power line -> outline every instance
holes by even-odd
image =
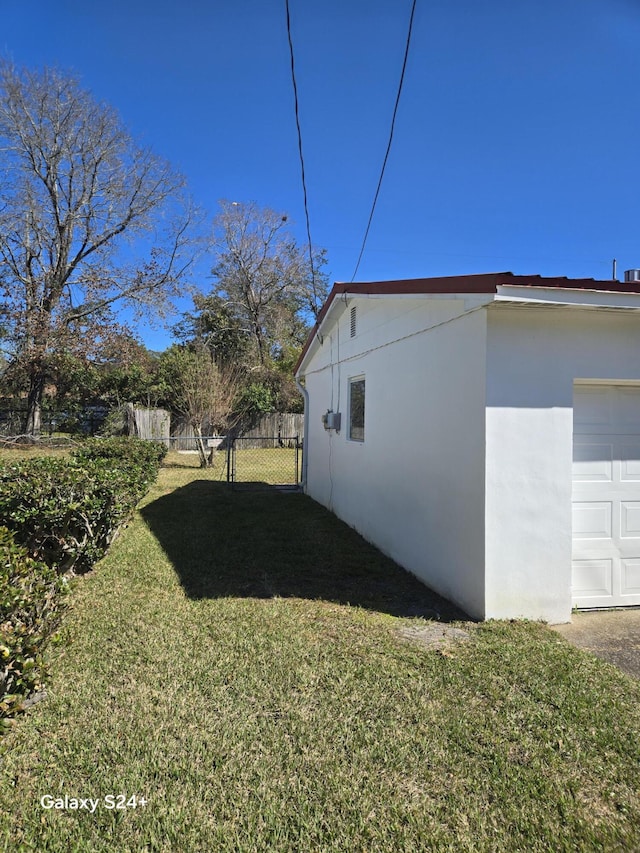
[[[313,311],[317,320],[319,309],[311,238],[305,170],[301,130],[299,116],[299,106],[297,85],[296,81],[294,53],[291,30],[289,0],[285,0],[286,10],[286,24],[290,56],[291,74],[294,97],[294,103],[297,132],[303,194],[308,246],[309,260],[312,283],[313,299]]]
[[[414,16],[417,0],[413,0],[406,42],[403,64],[392,118],[388,143],[382,166],[380,175],[371,210],[360,252],[358,259],[351,281],[353,282],[358,271],[365,247],[379,195],[384,174],[392,143],[396,118],[397,113],[404,80],[411,39]]]

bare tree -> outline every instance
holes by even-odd
[[[56,70],[31,71],[0,64],[0,285],[4,297],[1,309],[4,341],[9,344],[9,357],[20,362],[29,380],[25,432],[39,435],[41,405],[47,378],[47,362],[55,352],[104,335],[114,303],[128,303],[141,311],[160,310],[182,279],[191,259],[185,256],[192,214],[183,195],[184,179],[150,151],[135,144],[112,108],[97,102],[75,79]],[[147,250],[141,263],[131,245],[134,239]]]
[[[217,254],[217,262],[213,270],[215,279],[214,293],[222,298],[242,320],[244,330],[251,335],[255,343],[259,364],[264,365],[274,344],[279,343],[283,336],[291,336],[296,326],[305,329],[300,316],[315,317],[326,294],[326,276],[320,271],[325,262],[323,251],[316,251],[312,268],[307,255],[287,230],[287,215],[250,203],[220,201],[221,210],[214,222],[214,248]]]
[[[205,427],[220,432],[225,431],[234,424],[233,411],[239,388],[238,374],[232,369],[218,367],[209,350],[204,347],[193,349],[173,345],[162,354],[160,369],[167,399],[172,410],[186,418],[194,430],[201,467],[209,467],[213,457],[205,451],[202,431]]]

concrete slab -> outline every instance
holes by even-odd
[[[572,613],[572,623],[550,626],[573,644],[590,652],[616,666],[627,674],[640,679],[640,608],[621,609],[602,611],[585,611]]]

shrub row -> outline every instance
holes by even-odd
[[[63,578],[53,569],[31,558],[26,549],[16,544],[12,534],[6,527],[0,527],[0,735],[9,727],[9,718],[21,709],[24,697],[40,689],[45,670],[42,658],[42,651],[47,640],[59,624],[60,612],[60,594],[65,586]]]
[[[44,672],[41,655],[45,642],[58,625],[59,595],[64,586],[63,574],[85,572],[104,554],[117,532],[156,477],[166,450],[163,446],[128,438],[89,440],[68,459],[45,457],[18,460],[0,465],[0,734],[8,725],[8,718],[21,708],[23,699],[39,687]]]
[[[148,468],[150,474],[155,478],[160,464],[166,455],[167,449],[164,444],[125,437],[88,439],[71,454],[75,460],[81,462],[93,461],[101,459],[117,463],[124,467],[131,467]]]
[[[31,556],[62,573],[87,571],[104,554],[117,532],[156,477],[161,459],[166,451],[161,446],[134,439],[119,439],[91,440],[75,452],[70,460],[48,457],[19,460],[0,466],[0,523],[12,530],[17,541],[28,549]]]

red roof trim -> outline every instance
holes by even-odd
[[[461,293],[489,294],[496,293],[499,286],[521,286],[575,289],[628,293],[640,293],[640,283],[621,282],[616,280],[572,279],[565,277],[543,277],[539,275],[526,276],[516,275],[510,272],[493,273],[401,280],[395,280],[359,283],[335,283],[318,316],[317,321],[305,344],[294,369],[296,374],[319,328],[335,298],[343,294],[362,295],[438,294]]]

